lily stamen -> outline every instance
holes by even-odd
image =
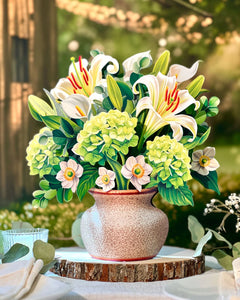
[[[82,89],[82,88],[77,82],[75,78],[73,73],[71,73],[72,78],[74,82],[77,87],[77,88]]]
[[[75,107],[77,111],[78,111],[81,116],[86,116],[86,113],[85,115],[81,108],[77,105]]]
[[[79,66],[80,72],[83,72],[82,61],[82,56],[79,56]]]

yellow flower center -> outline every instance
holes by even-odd
[[[135,164],[137,165],[134,165],[132,169],[132,173],[135,177],[139,178],[143,177],[144,173],[144,168],[139,164]]]
[[[200,166],[205,167],[209,165],[210,163],[210,158],[208,156],[204,155],[202,155],[199,160],[199,162]]]
[[[73,179],[75,176],[75,172],[72,168],[68,167],[67,167],[64,172],[64,178],[69,181],[73,180]]]
[[[110,182],[110,178],[109,175],[105,174],[107,175],[103,175],[101,179],[103,180],[101,181],[105,184],[108,184]]]

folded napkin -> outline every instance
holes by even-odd
[[[29,292],[35,280],[43,266],[43,261],[39,260],[35,261],[32,257],[30,260],[23,260],[10,263],[0,264],[0,300],[15,299],[21,299],[25,294]]]

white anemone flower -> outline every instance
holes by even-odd
[[[91,105],[87,97],[83,95],[74,94],[66,98],[62,103],[62,107],[66,114],[71,118],[77,119],[81,119],[84,123],[86,121],[90,118],[91,106]]]
[[[58,82],[55,88],[50,91],[56,99],[64,100],[70,95],[74,94],[78,94],[83,95],[91,99],[91,98],[96,99],[96,96],[94,92],[94,88],[98,85],[100,85],[103,79],[102,76],[102,70],[108,63],[112,63],[107,66],[107,71],[111,74],[117,73],[119,69],[119,65],[118,61],[110,56],[102,54],[99,54],[92,59],[91,66],[88,71],[88,61],[79,56],[79,61],[75,62],[74,58],[72,58],[72,62],[69,68],[68,77],[66,78],[61,78]]]
[[[146,139],[161,128],[169,124],[173,131],[173,136],[177,141],[181,140],[183,133],[183,126],[192,132],[193,138],[189,139],[189,143],[195,139],[197,132],[197,123],[193,117],[179,113],[183,111],[192,104],[195,104],[195,110],[197,110],[200,104],[198,100],[197,102],[189,93],[188,90],[179,90],[175,76],[171,77],[166,76],[159,72],[157,76],[151,75],[145,75],[136,81],[133,87],[133,91],[137,94],[136,85],[143,84],[148,88],[149,96],[140,99],[136,108],[136,115],[138,116],[142,110],[147,109],[149,110],[145,120],[144,139]]]
[[[215,148],[213,147],[207,147],[203,150],[198,150],[194,152],[193,151],[192,158],[191,168],[194,172],[195,171],[201,175],[205,176],[209,174],[209,171],[215,171],[219,166],[219,165],[218,161],[214,158],[215,154]]]
[[[150,66],[152,63],[152,58],[150,54],[150,51],[148,51],[144,52],[138,53],[128,58],[122,63],[124,70],[124,79],[125,81],[129,81],[131,73],[134,72],[139,72],[138,67],[139,64],[142,59],[146,58],[147,63],[141,68],[146,68]]]
[[[178,83],[181,83],[190,79],[195,75],[198,69],[199,63],[201,61],[197,61],[190,67],[192,68],[188,68],[184,66],[178,64],[174,64],[170,66],[168,74],[169,77],[175,76]]]
[[[79,182],[79,178],[82,176],[83,172],[83,167],[74,160],[73,159],[69,159],[67,162],[65,161],[60,162],[60,166],[61,170],[57,173],[56,179],[60,181],[61,181],[62,188],[66,188],[67,189],[71,188],[72,192],[75,193]]]
[[[109,191],[115,187],[115,181],[116,176],[115,172],[114,172],[103,167],[100,167],[98,171],[99,175],[99,177],[97,178],[95,183],[99,186],[102,187],[104,192],[105,192]]]
[[[127,159],[125,165],[122,167],[121,172],[124,177],[128,179],[130,179],[130,181],[136,189],[137,189],[140,193],[142,189],[142,185],[144,185],[150,182],[150,176],[147,176],[152,173],[152,168],[149,164],[145,163],[145,160],[143,155],[139,155],[136,157],[131,156]]]

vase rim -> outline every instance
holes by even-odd
[[[111,190],[107,192],[106,192],[101,189],[95,188],[91,188],[89,191],[90,194],[100,194],[121,195],[125,195],[142,194],[149,194],[147,193],[157,192],[157,187],[151,187],[153,188],[144,189],[140,192],[137,190],[136,189],[132,190]]]

